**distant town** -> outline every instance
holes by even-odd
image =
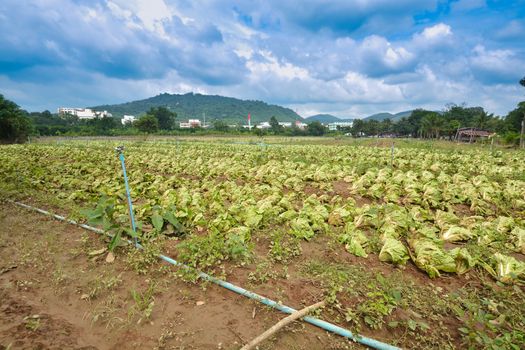
[[[65,107],[60,107],[58,110],[58,116],[72,115],[84,120],[106,117],[112,117],[112,114],[105,110],[103,111],[96,111],[89,108]],[[186,121],[179,121],[179,128],[183,129],[202,128],[208,128],[212,125],[206,124],[206,120],[197,119],[189,119]],[[320,123],[325,126],[331,131],[335,131],[339,128],[348,127],[352,127],[354,121],[343,121],[337,122]],[[249,122],[241,127],[248,129],[271,129],[271,124],[267,121],[256,123],[252,124]],[[294,122],[279,122],[279,125],[285,128],[290,128],[294,125],[298,128],[302,130],[306,128],[307,124],[298,120]],[[133,115],[124,115],[121,119],[122,125],[131,124],[138,118]],[[228,125],[233,128],[238,125]]]

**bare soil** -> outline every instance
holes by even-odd
[[[115,262],[106,263],[105,254],[89,255],[107,246],[102,236],[5,203],[0,205],[0,349],[237,349],[283,318],[283,314],[212,284],[189,283],[176,276],[177,268],[159,263],[145,275],[130,269],[125,252],[117,254]],[[302,322],[296,322],[262,345],[259,349],[353,349],[361,346]],[[318,290],[305,280],[291,279],[280,287],[287,300],[305,303],[317,301]],[[146,296],[148,288],[152,293],[153,308],[149,319],[146,311],[140,309],[131,292]],[[263,294],[277,290],[271,281],[266,285],[258,286],[256,292]],[[289,305],[300,309],[305,305]]]

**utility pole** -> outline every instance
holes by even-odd
[[[520,148],[525,148],[525,142],[523,142],[523,135],[525,132],[525,112],[523,112],[523,120],[521,122],[521,126],[520,143]]]
[[[523,135],[525,132],[525,111],[523,111],[523,120],[521,121],[521,125],[520,144],[520,148],[525,148],[525,143],[523,139]],[[525,87],[525,77],[523,77],[520,81],[520,85],[524,87]]]

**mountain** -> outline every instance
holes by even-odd
[[[264,102],[255,100],[242,100],[234,98],[215,95],[205,95],[193,93],[181,94],[172,94],[164,93],[150,98],[120,104],[89,107],[94,110],[106,110],[114,115],[114,117],[121,117],[124,115],[130,115],[139,116],[145,114],[150,108],[163,106],[177,113],[177,120],[186,120],[191,118],[200,119],[205,115],[207,121],[211,122],[213,120],[220,119],[228,123],[247,122],[248,113],[250,113],[252,123],[267,121],[274,115],[279,121],[288,122],[302,119],[297,113],[290,109],[281,106],[268,104]]]
[[[380,113],[374,114],[364,118],[363,120],[367,120],[367,121],[371,120],[375,120],[380,121],[387,119],[391,119],[391,120],[396,116],[392,114],[386,112],[384,113]]]
[[[342,119],[337,117],[330,114],[316,114],[318,115],[313,115],[306,118],[305,117],[305,122],[306,122],[318,121],[324,124],[326,124],[334,122],[350,122],[354,120],[352,119]]]
[[[401,112],[395,114],[394,120],[397,121],[403,118],[407,118],[412,114],[413,110],[410,110]]]
[[[317,115],[308,116],[310,117],[305,118],[306,122],[318,121],[322,123],[328,123],[332,122],[337,121],[340,119],[330,114],[315,114]]]
[[[394,114],[390,113],[387,112],[374,114],[364,118],[363,120],[375,120],[380,121],[384,120],[388,118],[392,121],[396,122],[403,118],[403,117],[407,117],[411,115],[412,111],[413,110],[408,110],[410,111],[405,111]]]

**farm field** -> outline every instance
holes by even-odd
[[[211,348],[237,349],[284,316],[277,312],[197,279],[196,273],[162,263],[154,257],[160,252],[192,267],[298,309],[325,299],[329,304],[315,315],[362,335],[404,348],[423,349],[519,349],[525,347],[525,153],[472,145],[395,140],[396,147],[392,153],[390,140],[343,141],[322,139],[283,139],[169,138],[152,140],[49,140],[45,143],[0,147],[0,195],[3,200],[16,200],[105,229],[114,238],[110,240],[21,209],[6,201],[1,204],[0,289],[3,315],[17,315],[18,329],[9,328],[6,317],[0,318],[0,344],[30,348],[42,340],[43,331],[70,330],[43,347],[113,348],[133,335],[128,348]],[[263,344],[260,348],[365,348],[298,321]],[[124,242],[131,233],[121,166],[113,148],[123,145],[142,251]],[[109,248],[116,262],[105,262]],[[66,300],[69,306],[61,309],[60,300]],[[202,322],[194,313],[206,313]]]

